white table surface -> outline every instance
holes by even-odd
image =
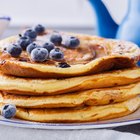
[[[125,140],[123,139],[130,140],[140,140],[140,136],[136,135],[135,134],[118,132],[113,130],[102,129],[94,130],[96,129],[84,130],[46,130],[32,129],[28,129],[13,127],[6,126],[0,125],[0,140],[98,140]]]

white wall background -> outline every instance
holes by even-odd
[[[4,14],[8,15],[12,17],[12,21],[11,25],[29,25],[37,23],[41,23],[46,24],[46,25],[51,27],[52,26],[75,27],[92,27],[94,23],[95,26],[95,20],[93,12],[89,3],[88,0],[0,0],[0,14]],[[119,23],[120,23],[125,14],[127,10],[127,0],[103,0],[105,4],[106,4],[115,20]]]

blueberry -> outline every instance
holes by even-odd
[[[37,34],[41,34],[45,32],[45,27],[43,25],[39,24],[35,26],[34,29],[35,30]]]
[[[72,37],[68,37],[63,41],[63,45],[66,47],[71,48],[75,48],[79,46],[80,42],[78,38],[71,36]]]
[[[28,36],[29,38],[34,39],[37,37],[37,34],[35,30],[31,29],[27,29],[24,33],[24,36]]]
[[[28,45],[26,49],[27,53],[30,54],[31,54],[32,50],[36,48],[40,48],[39,47],[36,43],[32,43]]]
[[[63,53],[59,48],[54,48],[56,49],[51,50],[49,55],[50,59],[57,60],[62,60],[64,58],[64,54]]]
[[[61,62],[63,63],[59,63],[58,66],[58,67],[65,68],[70,67],[70,65],[65,62]]]
[[[15,116],[16,112],[16,106],[15,105],[7,104],[3,106],[1,112],[2,116],[5,118],[9,119]]]
[[[21,36],[19,40],[18,39],[18,44],[23,48],[21,49],[26,50],[26,47],[33,41],[27,36]]]
[[[20,55],[22,52],[22,48],[17,44],[10,44],[6,49],[6,50],[12,57],[16,57],[20,56]]]
[[[36,62],[42,62],[46,60],[47,60],[48,56],[48,51],[44,48],[35,48],[31,53],[31,59]]]
[[[51,42],[45,42],[47,43],[43,44],[43,48],[46,48],[48,51],[49,53],[53,48],[54,50],[54,44]]]
[[[62,39],[61,35],[59,33],[55,32],[50,36],[50,41],[56,45],[57,46],[61,45]]]

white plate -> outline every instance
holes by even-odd
[[[26,121],[21,120],[17,119],[4,119],[1,115],[0,118],[0,124],[5,125],[17,127],[30,128],[47,129],[88,129],[95,128],[93,129],[101,128],[105,128],[121,126],[127,125],[140,123],[140,109],[135,112],[127,116],[116,119],[109,120],[105,121],[94,122],[86,123],[42,123]]]

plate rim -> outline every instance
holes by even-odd
[[[136,124],[140,123],[140,118],[138,119],[132,119],[125,121],[116,122],[112,122],[100,123],[100,124],[95,122],[87,123],[76,123],[78,124],[74,123],[73,124],[67,123],[44,123],[34,122],[26,121],[11,119],[12,120],[2,118],[1,120],[0,118],[0,123],[1,125],[5,125],[9,126],[25,128],[40,129],[48,129],[65,130],[70,129],[68,130],[81,129],[95,129],[110,128],[114,127],[123,126],[127,125]]]

